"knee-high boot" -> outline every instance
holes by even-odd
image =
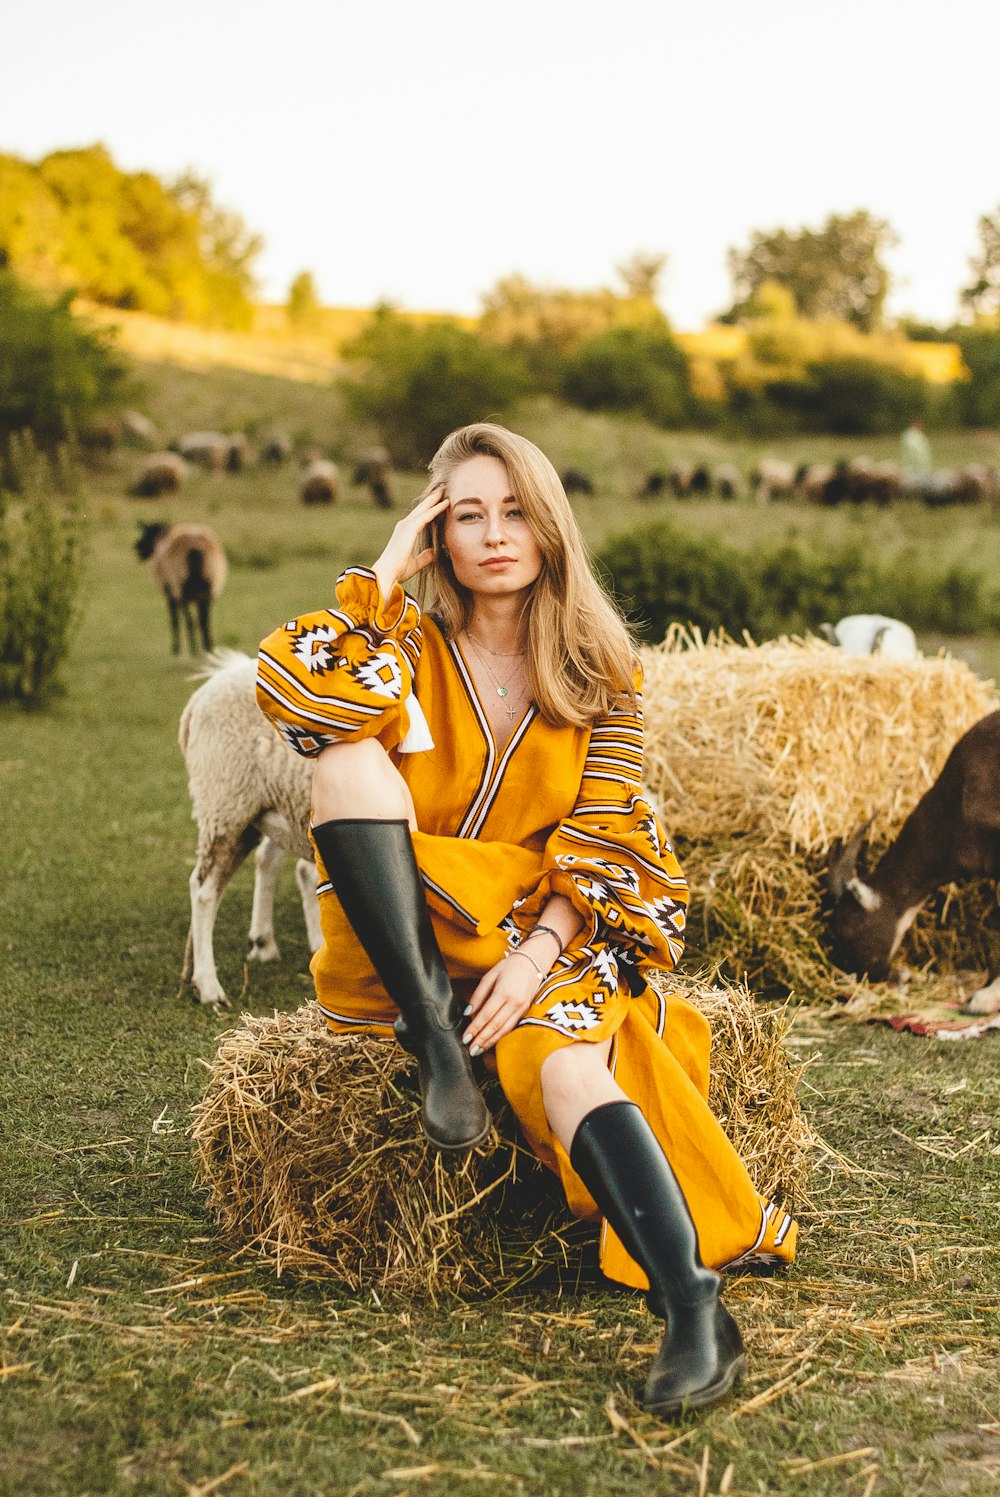
[[[573,1166],[629,1252],[644,1269],[650,1281],[649,1307],[667,1319],[667,1330],[645,1386],[642,1404],[652,1412],[668,1415],[716,1402],[728,1391],[744,1367],[743,1345],[738,1327],[719,1297],[721,1279],[701,1261],[696,1230],[680,1185],[652,1129],[637,1105],[624,1100],[599,1106],[584,1117],[573,1138],[570,1157]]]
[[[490,1128],[490,1116],[475,1080],[466,1046],[461,1041],[462,1016],[432,927],[407,821],[337,820],[314,826],[312,835],[330,882],[354,931],[405,1022],[397,1032],[418,1061],[422,1100],[421,1123],[428,1140],[441,1150],[465,1150],[484,1140]]]

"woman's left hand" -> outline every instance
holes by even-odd
[[[525,958],[511,953],[487,971],[477,986],[470,1001],[472,1013],[463,1037],[471,1052],[478,1053],[493,1048],[500,1039],[514,1028],[530,1007],[541,985],[535,966]]]

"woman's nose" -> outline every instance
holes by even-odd
[[[501,516],[492,516],[488,521],[486,541],[488,545],[496,546],[504,543],[506,539],[506,532]]]

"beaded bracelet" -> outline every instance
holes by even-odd
[[[564,949],[562,940],[558,933],[552,928],[543,924],[537,924],[532,930],[524,939],[523,943],[540,933],[547,934],[553,937],[557,944],[560,955]]]
[[[538,975],[538,981],[540,986],[546,975],[523,949],[518,948],[506,953],[507,957],[521,956],[528,960]]]

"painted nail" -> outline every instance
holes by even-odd
[[[483,1049],[479,1045],[475,1044],[471,1046],[469,1053],[471,1057],[476,1057],[484,1053]]]
[[[472,1038],[471,1032],[466,1031],[462,1037],[462,1043],[465,1045],[470,1045]]]
[[[467,1017],[472,1015],[473,1011],[472,1006],[470,1002],[465,1008],[463,1012],[463,1016]]]

